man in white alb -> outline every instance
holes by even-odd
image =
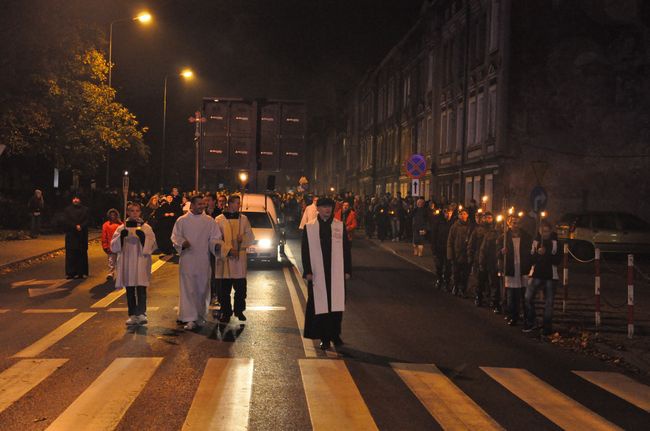
[[[184,215],[178,218],[174,226],[171,237],[172,242],[179,255],[180,290],[178,312],[178,320],[186,323],[184,329],[193,330],[204,324],[210,301],[210,253],[215,253],[215,247],[221,239],[222,235],[214,219],[204,213],[206,205],[201,195],[193,195],[190,200],[190,210]]]
[[[305,209],[298,229],[304,229],[305,225],[312,222],[312,221],[316,220],[318,214],[317,207],[318,197],[314,196],[311,204],[305,207]]]

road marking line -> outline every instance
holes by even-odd
[[[121,288],[110,293],[105,297],[99,300],[92,305],[91,304],[91,308],[103,308],[107,307],[120,297],[125,294],[126,290],[127,289]],[[152,264],[151,274],[152,274],[164,265],[170,258],[166,258],[164,259],[159,259]]]
[[[77,311],[77,309],[75,308],[63,308],[59,309],[26,309],[21,312],[24,314],[43,314],[64,313],[73,313]]]
[[[18,362],[0,374],[0,413],[16,401],[35,387],[62,366],[69,359],[26,359]]]
[[[306,358],[313,358],[318,357],[312,340],[306,339],[303,337],[304,327],[304,310],[303,310],[297,294],[296,289],[288,269],[284,266],[283,272],[290,295],[293,309],[297,324],[300,334],[299,334],[303,347]]]
[[[320,359],[299,359],[299,364],[312,425],[314,431],[339,429],[344,430],[374,430],[378,429],[357,387],[344,362],[340,360]]]
[[[609,372],[587,371],[572,371],[577,375],[609,392],[650,413],[650,387],[640,383],[626,376],[619,373]]]
[[[398,253],[397,251],[390,248],[381,244],[378,246],[383,249],[393,253],[394,255],[411,264],[423,270],[432,274],[434,274],[434,271],[426,267],[425,266],[413,261],[409,258]]]
[[[500,430],[504,429],[448,378],[433,364],[422,364],[390,363],[393,369],[416,396],[443,429],[464,430]]]
[[[292,268],[295,274],[298,281],[298,284],[302,292],[305,302],[307,299],[307,289],[306,285],[298,268],[296,259],[295,258],[289,247],[285,247],[285,253],[289,259],[292,264]]]
[[[113,430],[119,423],[124,414],[145,386],[162,361],[161,357],[150,357],[146,358],[117,358],[110,365],[47,429],[52,431],[83,430]]]
[[[506,368],[480,367],[488,375],[562,429],[569,430],[620,430],[620,428],[559,391],[524,369]]]
[[[81,312],[52,331],[31,345],[11,357],[16,358],[29,358],[38,356],[41,353],[46,350],[69,334],[93,316],[97,314],[96,312]]]
[[[112,303],[122,296],[126,293],[126,289],[122,288],[116,290],[108,294],[108,295],[94,303],[90,308],[103,308],[107,307]]]
[[[6,313],[10,311],[9,309],[0,309],[0,314]]]
[[[128,312],[128,307],[112,307],[105,310],[108,312]],[[147,307],[147,312],[150,311],[157,311],[161,308],[159,307]]]
[[[209,358],[203,375],[182,429],[183,431],[202,430],[247,430],[248,426],[253,377],[254,363],[253,358]]]
[[[257,306],[253,305],[255,306],[247,306],[246,311],[285,311],[287,307],[281,306],[269,306],[261,305]]]

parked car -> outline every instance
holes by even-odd
[[[556,225],[557,232],[559,239],[568,242],[572,253],[581,259],[591,259],[594,255],[594,248],[598,247],[603,253],[650,253],[650,224],[635,215],[622,212],[611,212],[591,211],[593,212],[573,213],[565,214]]]

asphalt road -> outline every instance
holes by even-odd
[[[210,323],[198,332],[185,332],[175,323],[178,286],[178,265],[173,261],[157,263],[149,293],[149,324],[133,330],[124,327],[126,299],[104,280],[105,257],[97,245],[90,249],[91,278],[64,282],[62,256],[5,276],[0,281],[0,430],[85,429],[155,430],[210,429],[288,430],[331,429],[433,430],[446,428],[535,430],[562,429],[647,429],[650,422],[650,382],[630,379],[597,360],[560,349],[504,325],[500,317],[432,288],[431,275],[366,241],[356,241],[353,247],[353,276],[349,283],[343,325],[344,346],[326,354],[300,336],[305,291],[292,264],[286,260],[281,265],[257,265],[250,267],[247,322],[232,321],[228,326]],[[601,371],[588,377],[599,380],[601,387],[573,372]],[[288,256],[300,256],[296,240],[288,244]]]

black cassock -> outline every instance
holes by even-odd
[[[313,290],[313,284],[310,280],[308,283],[308,298],[306,306],[304,330],[304,337],[312,339],[331,340],[338,338],[341,332],[342,312],[331,312],[316,315],[315,310]],[[332,235],[331,231],[332,217],[327,221],[323,221],[319,215],[318,220],[319,226],[319,234],[324,266],[327,296],[328,298],[328,309],[331,310],[331,239]],[[307,228],[303,230],[301,251],[304,273],[303,271],[303,278],[308,274],[312,274]],[[350,243],[345,232],[344,226],[343,244],[344,274],[351,274],[351,258]]]
[[[88,267],[88,208],[84,206],[72,204],[64,210],[65,220],[65,246],[66,250],[65,269],[67,276],[87,276],[89,272]],[[79,232],[76,228],[77,224],[82,228]]]
[[[170,203],[164,202],[155,212],[156,225],[154,231],[156,238],[156,242],[160,251],[166,254],[172,254],[174,251],[173,245],[171,239],[172,230],[176,220],[181,215],[182,211],[178,205],[174,202]],[[170,214],[175,214],[171,216],[165,216],[165,214]]]

